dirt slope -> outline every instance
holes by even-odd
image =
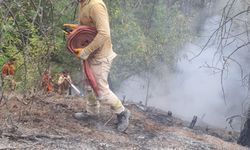
[[[9,100],[1,103],[0,108],[0,149],[59,149],[57,150],[68,149],[76,150],[89,149],[113,150],[122,149],[156,149],[195,150],[243,150],[248,148],[239,146],[235,143],[238,133],[229,132],[219,129],[206,129],[200,128],[190,129],[186,127],[188,124],[181,120],[170,115],[165,112],[152,108],[145,109],[143,106],[131,103],[126,103],[126,105],[131,111],[133,116],[129,127],[126,133],[120,133],[116,131],[115,126],[116,116],[112,114],[107,106],[102,107],[99,119],[91,119],[87,121],[78,121],[71,117],[74,112],[81,111],[85,104],[85,99],[78,97],[65,98],[60,96],[55,95],[53,96],[34,96],[24,100],[15,96]]]

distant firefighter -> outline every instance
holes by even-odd
[[[16,84],[14,77],[15,72],[14,70],[14,66],[16,59],[14,58],[12,58],[8,60],[3,66],[1,71],[2,85],[2,86],[4,90],[8,90],[9,92],[9,90],[13,91],[15,90]]]
[[[60,94],[62,95],[67,93],[67,89],[68,91],[68,95],[71,95],[71,88],[70,83],[72,83],[72,81],[68,71],[66,70],[64,71],[59,74],[58,85],[58,90],[59,94]]]
[[[42,76],[42,87],[45,92],[49,93],[53,91],[53,86],[51,76],[49,75],[49,71],[47,70],[45,70]]]

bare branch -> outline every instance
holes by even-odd
[[[227,20],[224,21],[211,35],[203,47],[199,53],[189,60],[191,61],[201,55],[205,49],[206,49],[208,45],[211,41],[214,36],[221,30],[219,29],[223,29],[223,28],[227,23],[231,21],[235,18],[245,13],[248,13],[250,11],[249,7],[247,10],[244,10],[238,13],[232,17],[231,17]]]

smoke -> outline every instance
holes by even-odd
[[[150,85],[147,93],[147,88],[148,82],[143,77],[137,76],[132,77],[124,82],[118,93],[119,96],[126,96],[127,99],[138,102],[140,101],[145,102],[146,97],[148,94],[148,105],[156,107],[167,111],[169,110],[184,119],[190,121],[195,114],[199,119],[199,123],[205,122],[211,125],[229,129],[229,125],[225,118],[235,115],[241,115],[244,110],[244,105],[247,99],[246,97],[247,89],[242,83],[242,76],[241,71],[249,72],[249,67],[250,69],[246,48],[234,55],[233,58],[238,61],[231,61],[226,65],[223,78],[221,78],[221,73],[220,69],[223,68],[223,62],[220,55],[218,53],[218,43],[214,42],[210,42],[205,51],[198,57],[189,62],[190,59],[200,52],[201,46],[205,44],[213,31],[218,28],[220,22],[221,16],[214,16],[208,18],[205,23],[201,35],[201,37],[192,43],[188,43],[183,49],[182,59],[177,63],[177,73],[171,73],[165,65],[162,70],[162,77],[156,76],[151,76]],[[227,47],[224,55],[230,54],[238,46],[244,42],[238,41]],[[234,129],[239,130],[242,123],[240,118],[236,118],[232,123]],[[226,97],[225,100],[223,96],[221,79],[223,81],[223,85]],[[235,26],[235,33],[239,32],[239,27]],[[223,6],[225,1],[220,1]],[[229,42],[235,39],[229,39],[228,38]]]

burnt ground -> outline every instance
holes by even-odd
[[[38,95],[23,99],[17,96],[13,96],[6,101],[2,101],[0,105],[0,150],[5,150],[20,149],[24,150],[37,149],[56,149],[60,150],[67,149],[77,150],[90,149],[106,150],[129,149],[141,149],[145,150],[149,149],[200,150],[240,150],[247,149],[236,144],[236,140],[240,133],[226,131],[222,129],[218,129],[206,127],[196,127],[193,129],[188,129],[189,123],[175,117],[169,113],[153,108],[146,108],[142,105],[126,102],[125,106],[131,110],[132,116],[128,130],[124,133],[120,133],[116,131],[115,124],[116,117],[107,106],[102,106],[99,118],[82,121],[75,120],[72,116],[73,112],[81,111],[85,106],[86,101],[80,97],[64,97],[56,95],[38,96]]]

